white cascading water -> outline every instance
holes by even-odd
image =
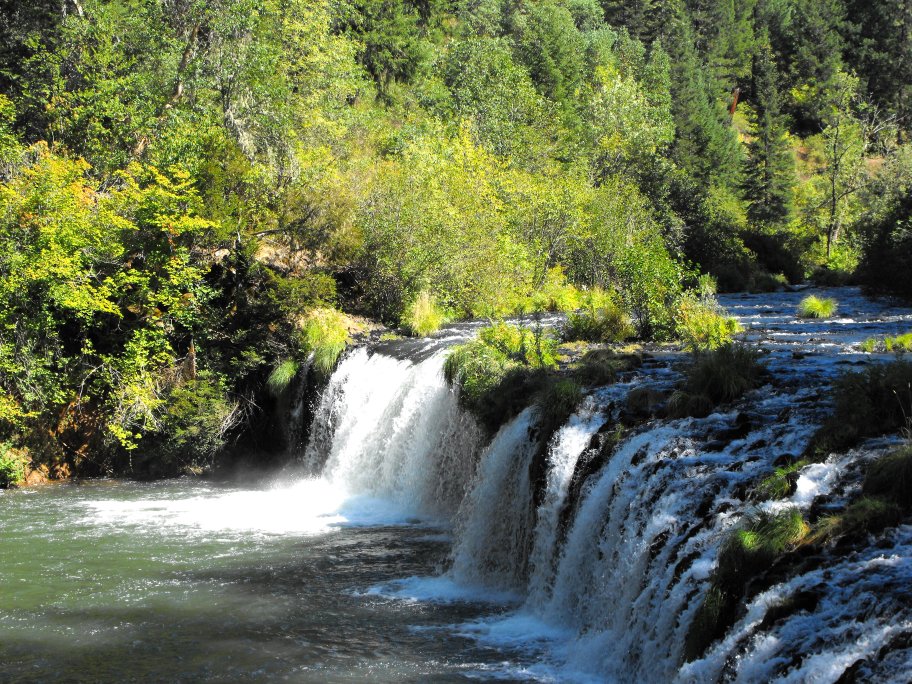
[[[322,473],[323,478],[353,495],[367,495],[387,500],[416,515],[449,518],[459,505],[471,476],[477,451],[480,447],[481,433],[474,420],[458,409],[455,393],[445,384],[442,372],[443,354],[439,353],[417,363],[369,353],[362,347],[343,359],[324,392],[315,416],[305,460],[308,470]]]
[[[521,560],[526,557],[534,513],[529,478],[530,463],[539,445],[534,431],[537,409],[527,408],[498,432],[482,456],[473,483],[460,513],[451,575],[457,582],[487,586],[500,590],[521,590],[525,579],[525,563]]]
[[[752,483],[771,473],[778,458],[800,454],[825,413],[821,392],[843,363],[854,362],[852,346],[868,335],[890,333],[912,322],[910,311],[870,311],[868,302],[850,291],[840,301],[846,316],[830,323],[796,321],[793,312],[799,295],[781,294],[773,306],[760,298],[733,299],[729,307],[771,353],[767,360],[777,380],[705,419],[654,419],[627,430],[611,450],[597,453],[596,433],[614,429],[627,393],[638,386],[667,391],[679,376],[669,357],[646,364],[632,379],[593,392],[546,446],[539,443],[536,409],[528,408],[503,427],[485,448],[478,427],[458,408],[455,394],[444,385],[441,369],[446,350],[415,363],[357,349],[339,364],[317,407],[306,458],[311,470],[352,493],[376,496],[456,524],[450,565],[442,579],[517,599],[513,612],[453,628],[488,645],[535,648],[521,676],[563,681],[810,681],[834,681],[849,666],[861,674],[904,681],[910,666],[912,611],[908,603],[882,594],[912,581],[912,527],[895,531],[889,545],[819,562],[819,566],[753,598],[744,617],[696,663],[682,663],[689,626],[707,590],[721,542],[730,529],[756,508],[775,510],[843,501],[857,489],[861,464],[880,452],[869,446],[804,468],[789,500],[755,505],[746,495]],[[817,606],[760,627],[767,609],[797,592],[818,592]],[[547,460],[539,492],[530,471],[542,452]],[[599,464],[583,481],[579,463]]]

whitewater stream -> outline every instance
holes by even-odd
[[[786,578],[754,597],[735,625],[696,662],[683,663],[685,636],[704,595],[725,533],[759,505],[769,509],[839,506],[859,490],[862,465],[888,448],[890,440],[877,440],[801,470],[794,494],[786,501],[750,504],[744,492],[785,456],[798,456],[827,414],[825,387],[841,371],[892,357],[860,353],[862,340],[912,331],[912,310],[866,299],[854,288],[827,290],[841,303],[837,318],[804,322],[793,315],[803,293],[724,296],[719,301],[741,322],[771,371],[771,382],[706,419],[652,419],[616,437],[607,455],[600,445],[613,433],[631,389],[650,388],[667,392],[679,379],[680,353],[656,353],[614,385],[593,389],[541,451],[535,407],[522,412],[489,439],[461,409],[441,374],[448,347],[473,335],[476,325],[455,326],[429,340],[389,342],[348,352],[316,399],[297,466],[274,480],[238,483],[185,479],[153,483],[98,480],[0,492],[0,681],[130,681],[459,682],[480,680],[561,682],[912,681],[912,526],[897,528],[868,548],[821,559],[812,570]],[[803,609],[766,621],[767,611],[795,594],[815,596]]]

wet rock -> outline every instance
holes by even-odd
[[[650,388],[637,388],[630,391],[627,397],[626,413],[634,418],[641,420],[659,416],[665,407],[666,397],[664,393]]]

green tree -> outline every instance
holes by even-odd
[[[745,188],[748,204],[748,215],[751,221],[763,225],[781,225],[787,223],[791,213],[792,191],[796,179],[794,158],[780,109],[780,99],[777,86],[778,76],[771,49],[768,45],[761,45],[754,55],[750,96],[753,107],[751,138],[747,146],[748,150],[747,168],[745,176]]]

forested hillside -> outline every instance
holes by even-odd
[[[855,280],[875,292],[912,296],[912,1],[903,0],[194,0],[0,0],[0,435],[5,463],[29,457],[48,464],[51,472],[169,474],[207,465],[228,444],[265,449],[271,445],[261,419],[271,399],[311,357],[324,375],[353,335],[374,320],[416,335],[431,332],[445,320],[589,307],[622,312],[640,340],[674,340],[714,279],[720,290],[767,290],[812,278],[823,284]]]

